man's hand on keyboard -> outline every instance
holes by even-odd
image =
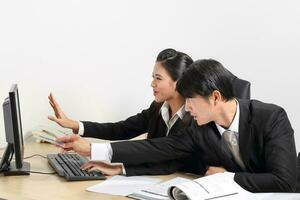
[[[122,165],[120,164],[111,164],[99,161],[89,161],[81,166],[82,171],[83,170],[94,171],[101,171],[104,175],[108,175],[109,176],[122,174]]]
[[[57,142],[61,142],[65,143],[61,146],[58,146],[62,148],[62,153],[73,150],[74,151],[79,154],[83,156],[90,156],[91,154],[91,146],[90,142],[89,142],[78,135],[76,134],[73,134],[61,137],[60,137],[56,139]]]

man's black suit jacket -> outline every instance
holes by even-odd
[[[160,110],[162,103],[153,102],[148,109],[143,110],[142,112],[128,118],[126,120],[115,123],[99,123],[93,122],[83,121],[84,129],[84,137],[90,137],[109,140],[121,140],[130,139],[148,132],[147,137],[149,139],[153,138],[166,137],[167,127],[162,117]],[[154,164],[150,163],[145,163],[137,165],[124,165],[126,170],[126,175],[142,175],[149,174],[153,175],[162,174],[168,174],[173,173],[179,170],[196,173],[203,173],[204,169],[202,163],[197,159],[192,156],[188,156],[188,157],[175,160],[169,160]],[[189,113],[186,113],[181,121],[180,117],[172,127],[169,132],[169,136],[170,135],[176,134],[178,131],[191,125],[192,119]]]
[[[295,191],[297,178],[296,165],[296,154],[294,137],[294,133],[286,113],[282,108],[272,104],[268,104],[255,100],[242,100],[238,99],[240,109],[239,132],[239,146],[242,159],[246,167],[246,172],[241,169],[230,155],[226,154],[221,145],[221,137],[216,127],[214,122],[199,126],[195,124],[190,127],[180,131],[180,134],[162,138],[138,141],[122,142],[112,143],[113,155],[112,162],[122,162],[128,164],[138,164],[148,162],[162,162],[168,160],[176,159],[196,153],[200,155],[199,158],[203,159],[206,164],[210,166],[222,166],[228,171],[235,173],[234,180],[245,189],[252,192],[291,192]]]

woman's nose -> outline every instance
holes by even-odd
[[[151,84],[152,85],[150,86],[154,88],[156,85],[154,80],[152,80]]]

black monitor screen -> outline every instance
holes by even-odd
[[[18,87],[15,83],[11,88],[9,92],[9,96],[5,100],[3,104],[3,110],[5,129],[6,136],[7,146],[2,159],[0,166],[0,171],[4,171],[5,175],[25,175],[29,174],[29,163],[23,162],[24,150],[24,146],[22,129],[21,116],[19,98]],[[11,162],[14,153],[15,157],[15,162]]]

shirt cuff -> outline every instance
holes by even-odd
[[[83,136],[84,132],[84,126],[82,122],[80,121],[78,121],[79,125],[78,135]]]
[[[126,170],[123,163],[119,163],[122,165],[122,174],[120,175],[126,175]]]
[[[92,143],[91,146],[91,160],[94,161],[102,161],[111,162],[112,156],[112,149],[110,143]]]

